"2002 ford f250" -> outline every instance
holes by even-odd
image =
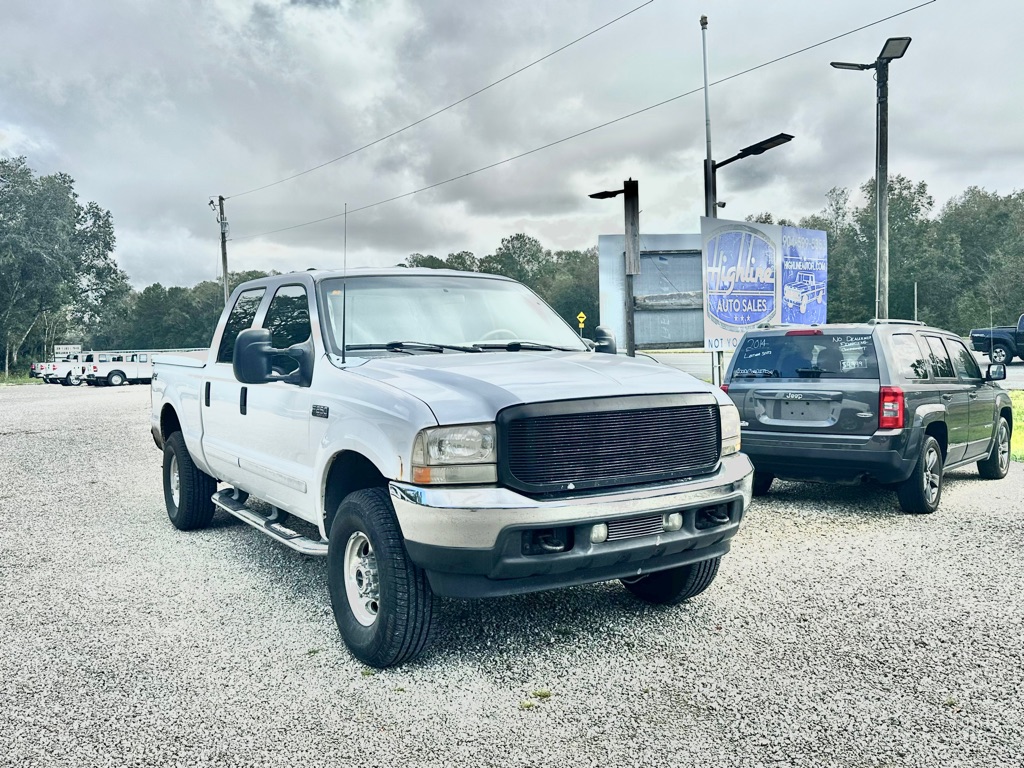
[[[617,579],[639,599],[657,603],[680,603],[709,587],[751,500],[752,467],[741,447],[738,411],[723,392],[669,366],[614,354],[614,339],[605,331],[595,350],[528,288],[507,278],[471,273],[399,268],[367,271],[292,273],[244,283],[233,292],[207,355],[157,357],[152,382],[152,434],[163,455],[164,495],[170,521],[180,530],[202,529],[220,508],[302,554],[327,556],[329,594],[341,636],[358,660],[382,668],[417,657],[429,641],[434,595],[468,598],[505,595]]]

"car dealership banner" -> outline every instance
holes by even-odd
[[[794,227],[731,221],[701,217],[704,312],[704,349],[718,351],[733,350],[746,330],[765,323],[821,324],[827,321],[827,244],[825,232]]]

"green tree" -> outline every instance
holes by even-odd
[[[123,295],[127,288],[127,278],[113,259],[114,236],[111,215],[93,202],[82,207],[74,191],[74,180],[63,172],[37,178],[24,157],[0,160],[0,256],[0,340],[4,347],[4,373],[9,376],[31,333],[41,330],[44,343],[67,331],[80,334],[82,324],[94,321],[107,295]]]

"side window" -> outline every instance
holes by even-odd
[[[929,355],[933,371],[937,378],[955,378],[954,370],[948,354],[940,338],[932,336],[925,336],[925,340],[929,349]]]
[[[258,308],[265,292],[264,287],[243,292],[238,298],[229,316],[223,333],[218,351],[217,362],[232,363],[235,342],[240,332],[251,327]]]
[[[899,375],[905,379],[929,379],[927,360],[922,352],[917,338],[912,334],[893,334],[892,339],[895,361]]]
[[[304,342],[310,338],[311,328],[307,295],[304,287],[297,285],[286,285],[278,289],[269,306],[263,327],[271,331],[274,349],[286,349],[292,345]],[[279,372],[290,373],[298,368],[297,361],[286,355],[275,355],[272,359],[272,367]]]
[[[139,358],[139,362],[143,363],[147,363],[148,361],[148,355],[146,354],[140,354],[138,360]]]
[[[98,356],[98,362],[99,362],[103,363],[108,362],[108,355],[104,353],[100,353]]]
[[[958,376],[965,379],[975,379],[979,380],[983,378],[980,370],[974,357],[967,349],[963,343],[957,340],[946,338],[945,342],[948,349]]]

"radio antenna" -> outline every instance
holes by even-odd
[[[346,330],[347,318],[346,314],[347,302],[347,201],[344,207],[343,249],[343,277],[342,292],[343,298],[342,305],[342,339],[341,337],[342,364],[346,363]]]

